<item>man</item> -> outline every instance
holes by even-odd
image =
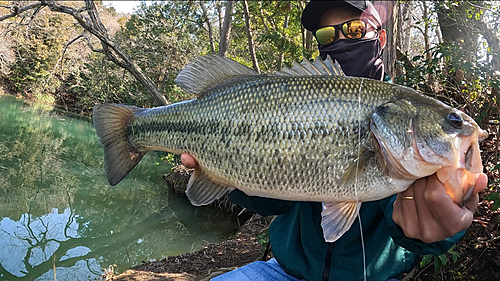
[[[446,193],[444,186],[440,183],[435,175],[417,181],[403,193],[377,201],[363,203],[360,214],[362,224],[364,247],[361,240],[359,221],[355,221],[352,227],[340,239],[333,243],[325,242],[320,224],[322,206],[317,202],[293,202],[248,196],[237,189],[228,195],[234,203],[245,207],[262,215],[278,215],[269,228],[269,235],[275,259],[265,262],[255,262],[215,278],[212,280],[363,280],[365,272],[368,280],[395,280],[413,267],[419,255],[444,253],[463,236],[464,230],[471,225],[474,211],[478,203],[478,192],[486,187],[487,175],[481,174],[476,182],[472,198],[462,207],[456,205]],[[330,56],[338,61],[347,75],[365,77],[384,80],[384,66],[381,60],[381,54],[386,42],[386,32],[381,27],[380,16],[369,1],[312,1],[303,9],[302,24],[315,35],[322,59]],[[184,153],[180,158],[187,167],[195,167],[196,161],[190,156]],[[366,257],[366,267],[363,263],[363,249]]]

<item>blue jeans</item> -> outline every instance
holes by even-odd
[[[261,280],[270,281],[300,281],[305,279],[299,279],[286,273],[280,266],[276,260],[273,258],[266,262],[262,261],[257,261],[223,274],[211,279],[211,281],[246,281],[244,280],[253,281],[257,281]]]
[[[299,279],[286,273],[280,266],[276,260],[273,258],[266,262],[260,261],[254,262],[226,273],[218,276],[211,279],[211,281],[260,281],[258,280],[266,281],[305,281],[305,279]],[[397,279],[391,278],[386,281],[400,281]]]

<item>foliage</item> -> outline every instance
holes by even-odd
[[[495,210],[497,210],[500,206],[500,194],[496,192],[492,193],[491,193],[486,196],[485,195],[485,200],[492,201],[493,201],[492,205],[492,209]]]
[[[169,101],[177,101],[187,98],[180,90],[176,89],[174,80],[177,74],[188,61],[202,53],[206,46],[207,36],[201,25],[201,16],[190,11],[195,9],[195,2],[174,1],[162,2],[153,3],[149,5],[142,4],[136,14],[132,15],[120,32],[115,37],[117,41],[132,58],[155,83],[160,90],[164,93]],[[134,81],[126,81],[125,87],[137,92],[143,89]],[[194,20],[190,17],[186,17],[185,14],[194,16]]]
[[[445,101],[452,106],[463,109],[473,116],[480,124],[485,122],[492,118],[499,120],[499,116],[496,113],[498,108],[495,104],[495,98],[491,93],[492,89],[499,86],[498,81],[495,76],[495,71],[487,61],[482,61],[478,60],[477,55],[469,51],[463,49],[455,43],[447,44],[442,43],[431,50],[432,56],[431,61],[427,61],[424,55],[418,55],[413,57],[411,65],[403,64],[406,74],[396,77],[396,83],[406,85],[427,93]],[[432,77],[432,84],[429,83],[429,77]]]
[[[304,32],[300,19],[303,8],[305,6],[303,2],[295,1],[248,1],[250,14],[256,16],[251,18],[252,29],[255,30],[256,46],[256,55],[261,67],[262,72],[274,72],[281,68],[280,61],[281,53],[283,56],[283,63],[291,67],[294,61],[301,61],[304,57],[309,59],[318,54],[316,50],[309,50],[304,47],[305,43],[302,36]],[[245,31],[245,27],[243,13],[237,11],[233,25],[234,29],[234,37],[232,37],[232,42],[239,46],[237,50],[230,50],[230,54],[237,57],[241,57],[241,60],[251,66],[246,45],[247,39]],[[236,6],[240,8],[241,4]]]
[[[491,137],[481,143],[483,162],[490,179],[490,184],[485,199],[492,202],[491,206],[494,211],[500,206],[500,186],[497,178],[499,169],[498,158],[499,145],[500,105],[498,74],[499,69],[498,60],[500,53],[498,46],[498,25],[490,26],[482,24],[485,17],[492,19],[499,10],[482,1],[475,1],[466,5],[453,1],[439,1],[429,6],[430,17],[438,18],[438,23],[442,36],[442,40],[419,52],[413,52],[413,57],[406,53],[407,59],[402,59],[397,62],[403,73],[395,78],[397,83],[413,87],[464,111],[473,117],[481,127],[488,130]],[[438,256],[428,255],[422,257],[419,267],[424,268],[433,261],[435,272],[442,270],[448,262],[450,255],[454,264],[460,255],[452,247],[447,254]]]
[[[448,252],[438,256],[434,255],[427,255],[423,256],[421,261],[420,264],[420,268],[423,269],[433,261],[434,261],[434,265],[435,273],[439,271],[447,264],[448,260],[448,256],[451,256],[453,264],[454,262],[455,264],[460,256],[459,252],[458,254],[455,250],[456,245],[454,245],[447,251]]]
[[[60,85],[57,81],[50,84],[46,83],[48,78],[51,76],[51,72],[57,61],[58,54],[63,47],[68,36],[60,36],[64,29],[68,27],[67,23],[59,16],[50,13],[42,17],[35,18],[32,28],[22,28],[25,30],[11,31],[10,34],[15,36],[16,46],[15,44],[16,63],[12,64],[10,71],[10,80],[17,92],[27,96],[37,93],[50,93],[54,94]]]
[[[10,64],[8,80],[14,87],[14,91],[27,97],[35,97],[42,94],[64,109],[82,114],[89,114],[93,105],[100,102],[110,102],[123,103],[145,107],[153,107],[153,102],[143,86],[134,79],[130,74],[111,62],[101,53],[91,52],[87,45],[98,48],[98,41],[87,34],[68,16],[43,9],[30,21],[25,20],[20,29],[10,29],[8,38],[13,41],[12,48],[16,55],[14,63]],[[190,98],[176,86],[174,80],[178,72],[193,58],[210,52],[208,25],[214,30],[211,40],[217,40],[223,14],[224,1],[156,1],[151,3],[143,2],[133,14],[125,17],[119,14],[112,8],[103,7],[100,2],[96,2],[100,16],[115,41],[134,61],[153,82],[169,101],[174,102]],[[301,12],[306,3],[300,1],[248,1],[251,18],[250,24],[254,34],[257,58],[263,72],[273,72],[285,65],[291,66],[294,61],[300,61],[303,57],[310,58],[317,55],[317,51],[305,48],[305,33],[300,23]],[[251,59],[248,54],[248,41],[242,3],[236,1],[233,19],[228,56],[247,65],[251,66]],[[80,34],[85,35],[70,45],[66,45]],[[81,2],[69,3],[76,7],[83,6]],[[200,5],[204,5],[205,13]],[[26,14],[23,19],[30,18]],[[215,44],[215,52],[219,45]]]

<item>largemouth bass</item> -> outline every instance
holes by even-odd
[[[317,61],[313,64],[307,61],[273,75],[259,75],[251,69],[230,59],[216,56],[203,56],[188,64],[179,74],[176,81],[186,92],[199,96],[192,100],[149,109],[113,104],[96,105],[93,110],[93,123],[104,149],[105,170],[109,183],[116,186],[148,151],[159,150],[180,154],[189,152],[199,164],[189,181],[186,193],[191,203],[198,206],[208,204],[235,188],[249,195],[289,200],[323,202],[322,224],[325,240],[332,243],[349,229],[356,217],[362,202],[382,199],[405,190],[417,179],[436,173],[455,202],[461,204],[482,169],[478,142],[488,136],[473,120],[462,112],[406,87],[369,79],[344,76],[337,63]]]

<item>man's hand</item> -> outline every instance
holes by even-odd
[[[410,238],[419,239],[426,243],[430,243],[443,240],[461,231],[466,229],[472,224],[473,216],[479,201],[478,193],[486,187],[488,180],[486,174],[480,174],[476,182],[471,198],[461,207],[452,201],[451,197],[446,194],[446,190],[443,184],[438,180],[436,174],[416,181],[405,191],[398,195],[394,203],[393,220],[397,224],[402,228],[406,236]]]

